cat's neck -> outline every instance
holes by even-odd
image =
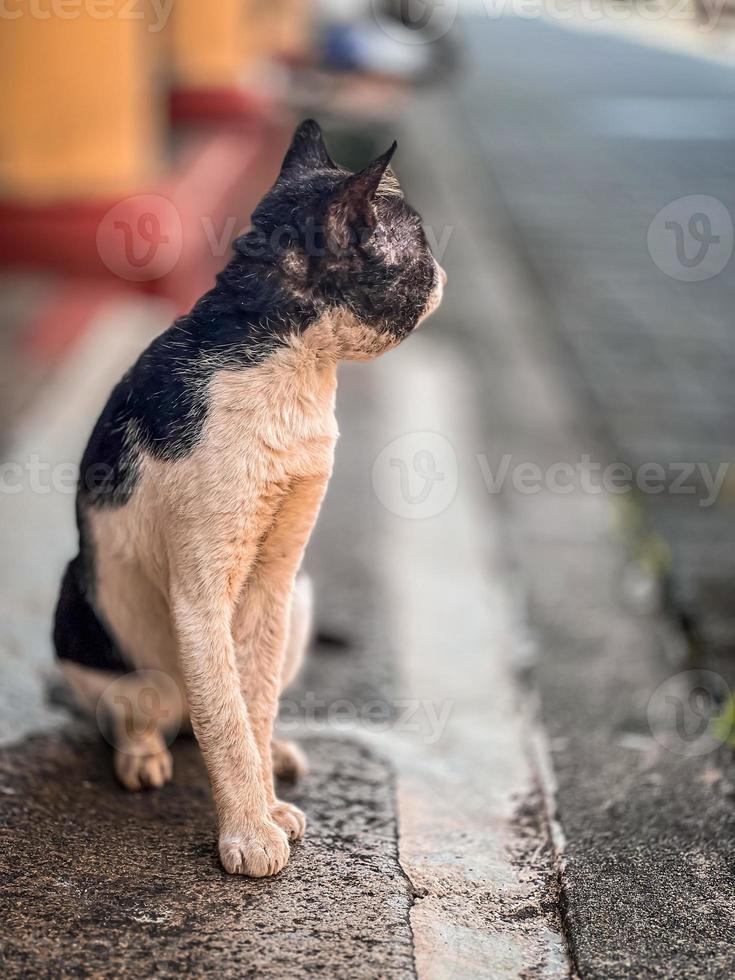
[[[302,334],[320,315],[315,304],[302,300],[288,290],[279,276],[259,263],[243,261],[241,257],[231,261],[218,275],[214,286],[198,300],[190,312],[180,322],[187,330],[194,331],[204,347],[225,348],[229,346],[259,349],[266,353],[281,346],[291,334]]]
[[[228,352],[247,363],[259,362],[285,348],[300,351],[301,359],[319,369],[325,369],[341,360],[370,360],[398,344],[396,333],[361,322],[349,309],[320,304],[295,294],[286,287],[278,274],[254,263],[233,260],[218,276],[215,286],[197,302],[189,315],[180,320],[181,328],[195,332],[198,343],[205,352]]]

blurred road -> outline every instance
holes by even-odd
[[[464,117],[507,210],[516,244],[526,259],[546,310],[546,323],[568,358],[567,381],[576,387],[598,441],[595,457],[630,464],[705,464],[712,474],[735,458],[735,332],[731,323],[735,297],[732,253],[735,206],[732,160],[735,147],[735,72],[727,66],[626,42],[613,36],[567,31],[543,20],[473,19],[464,31],[469,54],[461,96]],[[698,506],[703,497],[695,472],[696,493],[651,493],[641,500],[647,519],[671,549],[672,602],[714,656],[735,648],[735,519],[735,475],[727,476],[716,506]]]

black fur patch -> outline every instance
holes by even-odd
[[[82,559],[78,556],[68,564],[64,575],[55,613],[53,636],[56,651],[59,658],[97,669],[120,673],[128,672],[129,667],[107,630],[96,614],[87,596],[87,577]]]

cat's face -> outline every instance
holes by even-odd
[[[298,127],[276,182],[253,213],[251,231],[236,242],[236,250],[259,261],[301,305],[316,311],[321,323],[328,322],[340,357],[369,358],[399,343],[440,304],[446,276],[429,249],[419,216],[406,202],[389,165],[396,144],[362,171],[353,175],[330,159],[318,124],[309,120]]]

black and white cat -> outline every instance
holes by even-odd
[[[297,771],[301,764],[297,748],[271,740],[279,693],[296,671],[305,646],[311,607],[308,581],[297,573],[331,473],[338,430],[334,414],[337,363],[343,359],[369,359],[397,345],[439,304],[445,277],[428,248],[419,216],[408,206],[388,165],[396,145],[354,176],[331,161],[317,123],[307,120],[297,129],[277,180],[252,215],[252,229],[234,243],[234,255],[209,293],[149,345],[113,391],[95,427],[82,460],[77,502],[79,552],[66,569],[56,612],[54,639],[61,666],[83,704],[104,711],[114,736],[116,774],[128,789],[162,786],[173,774],[163,726],[190,720],[207,765],[219,820],[219,852],[226,871],[258,876],[277,873],[289,859],[288,839],[302,836],[306,822],[300,810],[275,798],[273,772]],[[153,686],[160,701],[168,703],[159,724],[135,723],[142,685]]]

